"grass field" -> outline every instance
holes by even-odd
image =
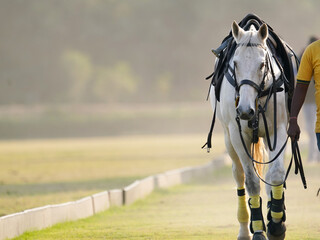
[[[145,199],[125,207],[111,209],[87,219],[57,225],[51,228],[36,232],[26,233],[15,240],[30,239],[44,240],[63,239],[105,239],[110,240],[117,239],[140,240],[218,240],[236,239],[238,228],[236,217],[236,193],[230,167],[225,167],[209,177],[201,179],[191,184],[175,187],[168,190],[158,190]],[[320,240],[320,197],[316,197],[316,191],[320,186],[319,165],[307,165],[305,170],[308,182],[308,189],[304,190],[297,175],[291,174],[288,180],[288,188],[286,192],[287,220],[288,231],[286,239],[295,240]],[[264,214],[266,214],[266,200],[264,202]]]
[[[4,215],[35,207],[56,203],[60,203],[78,199],[88,195],[113,188],[124,187],[138,178],[176,168],[202,164],[208,162],[214,156],[222,152],[224,148],[221,134],[217,135],[215,143],[216,148],[211,155],[200,149],[206,139],[206,135],[196,135],[169,135],[147,136],[117,137],[99,138],[67,139],[4,141],[0,141],[0,215]]]
[[[20,211],[30,208],[49,204],[67,202],[98,192],[118,187],[123,187],[138,178],[176,168],[202,164],[207,162],[224,151],[223,135],[215,134],[213,139],[214,149],[210,155],[200,149],[205,140],[205,134],[193,135],[169,135],[118,137],[101,138],[5,141],[0,141],[0,209],[2,215]],[[16,239],[67,239],[131,239],[135,240],[180,239],[235,239],[238,227],[236,219],[236,193],[230,167],[226,167],[210,177],[202,179],[191,184],[180,186],[167,190],[157,191],[145,199],[137,202],[130,206],[114,208],[90,218],[74,222],[59,224],[43,231],[27,233]],[[291,173],[288,182],[288,189],[286,195],[288,222],[288,238],[293,240],[320,239],[320,197],[316,197],[316,192],[320,186],[320,165],[306,165],[306,175],[308,183],[308,190],[303,190],[299,178]]]

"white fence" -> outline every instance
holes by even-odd
[[[46,206],[27,210],[17,213],[4,216],[0,218],[0,240],[16,237],[27,231],[38,230],[49,227],[55,224],[68,221],[72,221],[88,217],[100,212],[108,209],[109,207],[127,205],[131,204],[137,200],[145,197],[151,193],[155,188],[168,188],[177,185],[190,182],[192,179],[212,173],[213,170],[218,168],[227,164],[229,160],[226,155],[222,155],[222,156],[205,165],[194,167],[187,167],[169,171],[153,176],[148,177],[134,182],[128,186],[122,189],[115,189],[95,194],[76,201]]]

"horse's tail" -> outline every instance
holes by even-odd
[[[261,163],[264,162],[264,158],[265,158],[267,153],[266,153],[264,144],[263,140],[264,139],[260,137],[257,143],[255,144],[254,145],[254,158],[256,161]],[[262,176],[263,172],[263,164],[261,164],[255,163],[255,166],[260,176]]]

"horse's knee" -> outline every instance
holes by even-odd
[[[277,185],[283,183],[285,176],[285,171],[283,163],[278,160],[276,161],[270,165],[268,171],[266,175],[266,178],[271,180],[270,184]]]
[[[245,174],[245,182],[246,188],[250,196],[257,195],[261,194],[260,193],[260,181],[258,177],[251,171],[247,171]]]
[[[239,162],[234,161],[232,165],[232,168],[233,176],[236,181],[238,189],[243,188],[244,186],[244,178],[245,180],[243,169],[240,162],[238,161]]]

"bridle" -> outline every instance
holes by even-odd
[[[265,46],[261,44],[257,44],[251,43],[249,40],[249,43],[245,44],[240,43],[236,45],[236,48],[241,47],[257,47],[262,48],[265,52],[266,50],[265,65],[265,71],[264,71],[262,80],[259,86],[258,84],[257,84],[253,81],[249,79],[244,79],[239,82],[241,83],[238,83],[238,82],[235,71],[236,67],[234,65],[233,69],[229,63],[228,69],[232,72],[232,73],[234,80],[234,84],[236,95],[235,93],[236,105],[237,107],[240,95],[240,88],[244,85],[248,85],[254,88],[257,92],[257,97],[256,101],[264,95],[265,80],[268,74],[270,66],[270,59],[267,50]]]
[[[283,68],[286,64],[280,63],[281,59],[276,53],[275,47],[271,41],[267,41],[268,50],[265,45],[248,42],[248,43],[235,44],[233,38],[230,37],[230,41],[223,41],[219,52],[227,49],[222,61],[228,61],[226,66],[223,68],[224,70],[219,76],[225,77],[230,84],[235,88],[235,106],[237,107],[239,99],[239,94],[240,88],[244,85],[248,85],[252,87],[257,91],[256,104],[256,109],[255,114],[252,120],[248,121],[248,127],[253,129],[252,144],[254,149],[254,144],[258,142],[259,117],[261,114],[265,129],[266,140],[270,151],[274,151],[277,144],[277,93],[283,91],[283,84],[290,82],[287,77]],[[238,83],[235,72],[235,69],[230,66],[230,60],[234,51],[234,47],[241,47],[239,46],[252,47],[260,47],[266,51],[266,69],[263,75],[262,81],[259,85],[249,79],[243,79]],[[253,163],[262,164],[268,164],[276,160],[286,147],[289,137],[287,137],[285,142],[273,159],[267,162],[257,162],[253,157],[253,153],[250,154],[243,139],[239,115],[236,112],[236,117],[235,119],[238,126],[242,144],[247,155],[252,162],[255,173],[260,179],[264,183],[271,186],[280,186],[281,184],[285,184],[293,162],[295,163],[295,175],[300,172],[300,176],[305,189],[307,187],[300,152],[297,141],[291,141],[292,156],[283,182],[280,184],[274,185],[267,182],[259,175]],[[273,98],[274,122],[274,127],[273,131],[274,135],[274,139],[273,144],[271,144],[266,115],[268,104],[271,98]],[[215,101],[213,115],[211,124],[206,143],[202,147],[207,149],[208,153],[212,147],[212,143],[211,140],[216,118],[217,104],[218,100],[216,96]],[[277,79],[275,76],[271,59],[275,62],[281,73]],[[272,84],[266,88],[266,79],[270,72],[271,73],[272,79]],[[287,47],[295,58],[298,68],[299,64],[298,59],[293,50],[286,44]],[[215,78],[215,71],[205,79]],[[264,100],[264,105],[260,99],[266,97]],[[248,22],[246,26],[249,26],[253,22]],[[212,79],[211,83],[214,87],[215,85]],[[211,87],[210,86],[207,99],[209,96]],[[274,33],[272,37],[277,37]],[[290,95],[290,90],[285,89],[288,90]]]
[[[240,95],[240,88],[244,85],[248,85],[254,88],[257,92],[256,103],[257,103],[259,99],[269,94],[270,89],[269,87],[266,91],[265,89],[266,79],[270,69],[272,76],[272,78],[275,79],[275,77],[273,69],[271,63],[270,57],[265,46],[261,44],[250,43],[250,40],[249,43],[245,44],[241,43],[236,45],[236,49],[238,47],[257,47],[262,48],[265,52],[266,50],[265,63],[265,68],[262,79],[260,85],[249,79],[242,79],[238,84],[238,80],[235,72],[236,66],[232,67],[229,62],[228,68],[225,73],[225,75],[230,84],[235,87],[235,103],[236,107],[237,107]],[[229,70],[232,74],[231,76],[229,72]],[[281,82],[281,86],[282,84],[284,82]]]
[[[240,96],[240,88],[244,85],[248,85],[254,88],[258,93],[255,101],[256,103],[256,112],[253,118],[248,122],[248,126],[253,129],[252,145],[256,144],[259,138],[258,134],[259,122],[259,116],[261,115],[264,123],[267,142],[270,151],[274,151],[277,143],[277,95],[276,93],[284,90],[281,86],[283,85],[285,76],[280,64],[274,56],[272,56],[275,60],[281,72],[279,78],[276,78],[272,65],[269,53],[264,45],[260,44],[254,44],[250,42],[246,44],[237,44],[236,48],[240,46],[251,47],[258,47],[262,48],[266,51],[265,70],[260,85],[257,84],[249,79],[243,79],[238,84],[235,67],[232,68],[229,63],[227,70],[226,68],[225,76],[230,84],[235,87],[235,107],[237,107]],[[304,186],[306,189],[306,183],[299,148],[297,142],[292,142],[292,148],[293,152],[289,166],[283,182],[279,184],[271,184],[267,182],[260,176],[253,163],[262,164],[269,164],[275,161],[284,150],[288,142],[289,136],[287,136],[286,140],[274,158],[266,162],[259,162],[254,159],[253,150],[251,154],[250,154],[245,143],[242,133],[239,114],[236,112],[236,119],[242,144],[247,155],[252,162],[256,174],[259,178],[262,181],[266,184],[272,186],[279,186],[285,183],[291,168],[294,159],[296,167],[295,173],[297,174],[300,171],[301,178]],[[273,95],[274,111],[274,139],[273,144],[271,144],[267,121],[265,114],[267,110],[268,104]],[[273,83],[265,90],[266,79],[270,70]],[[261,104],[260,98],[267,96],[267,97],[263,106]],[[229,70],[233,75],[229,74]]]

